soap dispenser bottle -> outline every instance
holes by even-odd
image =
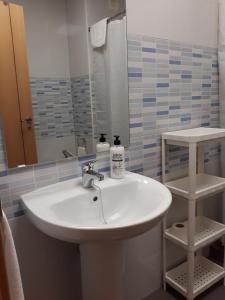
[[[97,153],[102,152],[109,151],[110,149],[110,144],[107,142],[106,141],[105,135],[107,134],[101,133],[100,136],[99,143],[97,143],[96,148]]]
[[[113,136],[115,137],[114,146],[113,145],[110,149],[110,160],[111,174],[111,178],[120,179],[124,177],[125,165],[125,151],[123,146],[122,146],[118,135]]]

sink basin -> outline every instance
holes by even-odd
[[[168,189],[160,183],[154,180],[138,174],[127,172],[124,179],[117,180],[106,177],[105,181],[96,182],[96,185],[101,188],[102,200],[103,202],[101,207],[101,201],[99,189],[83,189],[80,179],[74,179],[48,186],[22,196],[28,215],[33,223],[42,231],[48,235],[66,241],[78,243],[94,241],[112,240],[125,239],[133,237],[146,231],[153,227],[162,217],[168,209],[171,203],[171,195]],[[102,207],[105,214],[103,219]],[[104,223],[104,217],[107,224]]]
[[[119,180],[106,177],[104,181],[96,182],[96,187],[89,189],[83,188],[81,178],[69,180],[42,188],[22,196],[22,200],[27,210],[27,215],[37,228],[52,237],[66,241],[80,244],[82,278],[83,296],[83,300],[124,300],[123,290],[125,251],[124,252],[125,240],[141,234],[147,231],[160,222],[170,206],[172,199],[171,194],[165,186],[158,182],[150,178],[134,173],[126,172],[125,177]]]

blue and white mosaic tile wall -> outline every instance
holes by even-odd
[[[89,75],[83,75],[85,76],[76,77],[71,79],[72,97],[74,117],[75,129],[75,135],[79,138],[83,138],[90,137],[90,139],[93,135],[92,130],[92,114],[91,97],[90,82]]]
[[[147,175],[155,177],[161,175],[160,142],[160,137],[162,132],[202,126],[219,127],[219,121],[218,71],[217,49],[206,47],[199,45],[193,45],[162,39],[145,36],[130,35],[128,43],[129,83],[131,143],[131,148],[134,143],[136,148],[133,152],[140,169]],[[169,170],[176,168],[180,168],[187,163],[188,156],[185,149],[180,150],[176,147],[171,149]],[[218,158],[218,147],[214,146],[210,152]]]
[[[34,118],[35,124],[36,138],[39,139],[47,137],[55,137],[57,138],[74,135],[73,107],[72,101],[71,90],[71,83],[70,79],[36,78],[31,78],[30,84],[31,88],[33,108]]]
[[[192,45],[144,36],[129,35],[128,47],[129,63],[129,82],[130,122],[130,146],[126,154],[126,166],[128,170],[141,173],[160,180],[161,176],[161,148],[160,137],[162,132],[201,126],[219,127],[218,71],[217,56],[217,49],[196,45]],[[1,176],[0,191],[8,217],[20,216],[24,213],[19,200],[19,196],[24,193],[48,184],[80,176],[81,172],[79,162],[75,160],[63,161],[21,169],[8,171],[8,176]],[[168,168],[173,170],[178,169],[185,165],[188,157],[186,151],[173,147],[170,152],[171,160]],[[98,154],[97,161],[97,169],[101,172],[109,172],[109,154]],[[216,146],[206,151],[206,161],[218,159],[218,147]],[[82,159],[87,160],[95,158],[95,156],[89,156]]]

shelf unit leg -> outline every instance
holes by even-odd
[[[162,248],[163,272],[163,288],[165,292],[166,290],[166,273],[167,269],[166,250],[166,240],[165,236],[166,224],[166,215],[163,219],[162,226],[163,233],[162,234],[163,241],[162,242]],[[166,181],[166,141],[163,137],[162,139],[162,182],[165,183]]]
[[[166,241],[165,237],[166,223],[166,217],[164,217],[163,220],[162,224],[163,234],[162,233],[163,240],[162,244],[163,250],[162,248],[163,252],[162,250],[163,258],[163,288],[165,292],[166,290],[166,271],[167,267],[166,256]]]
[[[200,174],[204,173],[204,146],[200,145],[202,146],[198,146],[197,151],[197,173]],[[200,201],[197,205],[197,215],[199,216],[203,216],[204,214],[204,206],[203,201]]]
[[[192,249],[194,245],[195,227],[196,204],[196,201],[193,200],[189,200],[188,205],[188,245],[189,249],[188,252],[187,271],[187,298],[188,300],[192,300],[193,299],[194,291],[194,276],[195,258],[195,254],[193,250]]]
[[[204,146],[201,145],[197,147],[197,173],[200,174],[200,173],[204,173]],[[204,203],[205,202],[201,201],[197,203],[197,216],[203,216],[204,214]],[[199,255],[203,255],[203,250],[201,249],[196,253]]]
[[[194,199],[196,191],[196,170],[197,172],[196,164],[197,158],[196,160],[197,152],[197,144],[195,143],[190,143],[189,146],[189,194],[190,200],[193,199]]]
[[[198,173],[204,173],[204,146],[198,146],[198,152],[197,150],[198,155],[198,159],[197,163],[198,169]]]
[[[162,182],[165,183],[166,181],[166,140],[164,139],[162,139]]]
[[[222,212],[223,224],[225,224],[225,190],[222,194]],[[224,269],[225,267],[225,235],[221,240],[222,243],[224,247]],[[224,286],[225,284],[225,277],[224,279]]]
[[[194,298],[194,268],[195,260],[194,262],[195,256],[195,255],[193,251],[188,251],[188,256],[187,273],[187,299],[189,300],[193,300]]]

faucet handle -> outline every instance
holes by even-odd
[[[92,160],[92,161],[85,162],[82,166],[82,168],[85,172],[86,171],[94,170],[94,165],[96,162],[96,160]]]

